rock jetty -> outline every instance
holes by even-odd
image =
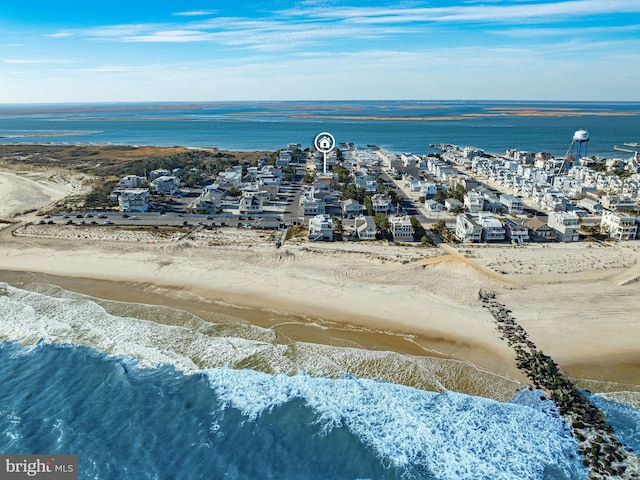
[[[528,337],[527,333],[515,320],[505,306],[496,301],[494,293],[480,290],[479,298],[494,318],[501,336],[514,350],[518,368],[526,374],[536,388],[543,389],[549,398],[555,401],[561,415],[571,428],[572,434],[579,444],[578,449],[583,459],[583,464],[589,469],[589,479],[640,479],[637,467],[638,461],[631,449],[622,445],[617,439],[614,431],[608,423],[603,413],[581,394],[571,380],[562,374],[553,359],[542,353]]]

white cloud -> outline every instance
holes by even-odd
[[[194,10],[192,11],[188,11],[178,12],[171,14],[174,16],[184,16],[186,17],[201,16],[213,15],[219,12],[216,10]]]
[[[32,64],[70,64],[75,63],[74,61],[61,59],[3,59],[4,63],[11,64],[21,64],[25,65]]]
[[[73,34],[69,32],[58,32],[56,33],[48,34],[45,36],[52,38],[65,38],[73,36]]]
[[[162,30],[146,35],[126,36],[122,38],[123,41],[132,42],[144,42],[177,43],[196,42],[205,41],[211,39],[211,34],[204,32],[193,30]]]
[[[542,20],[547,20],[559,23],[565,22],[567,18],[594,16],[609,13],[640,12],[640,2],[633,0],[571,0],[549,3],[511,4],[507,5],[483,4],[462,5],[447,7],[430,7],[398,8],[376,7],[338,7],[329,9],[319,8],[309,9],[297,8],[283,11],[286,16],[303,16],[308,18],[342,20],[360,23],[379,23],[432,22],[477,22],[502,23],[520,20],[527,24]]]

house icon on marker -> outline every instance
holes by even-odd
[[[328,136],[324,136],[319,139],[318,146],[319,146],[321,150],[331,150],[333,146],[333,142]]]

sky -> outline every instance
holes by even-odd
[[[640,101],[640,0],[412,0],[389,2],[350,0],[277,0],[273,1],[149,0],[4,0],[0,6],[0,103],[140,102],[149,101],[352,100],[547,100]]]

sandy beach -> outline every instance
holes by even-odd
[[[41,279],[70,290],[113,300],[174,306],[207,317],[207,312],[228,312],[296,341],[454,360],[508,379],[514,389],[528,382],[515,365],[513,352],[499,337],[489,313],[483,309],[477,295],[480,289],[493,291],[529,333],[531,339],[572,377],[589,380],[584,384],[601,391],[640,391],[640,354],[638,350],[640,298],[640,246],[637,242],[608,244],[599,243],[532,245],[526,247],[469,245],[439,248],[358,242],[316,243],[289,241],[277,249],[269,234],[246,229],[198,230],[186,238],[178,232],[164,234],[146,230],[133,230],[111,227],[35,225],[22,223],[7,224],[0,232],[0,270],[46,274]],[[13,209],[41,208],[47,201],[43,199],[30,206],[26,200]]]

